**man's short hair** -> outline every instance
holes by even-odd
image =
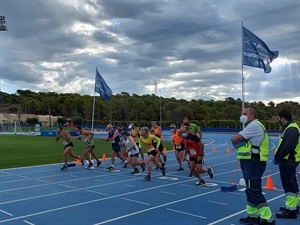
[[[283,111],[282,109],[279,113],[278,111],[278,115],[280,118],[284,118],[283,117],[288,121],[292,120],[292,116],[291,112],[285,109]]]

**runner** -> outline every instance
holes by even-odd
[[[161,153],[157,156],[160,160],[162,162],[160,158],[160,154],[163,157],[164,163],[167,161],[167,156],[164,152],[163,154],[163,144],[162,142],[163,140],[161,127],[157,125],[158,124],[154,121],[152,121],[151,123],[152,129],[151,127],[152,134],[154,134],[158,137],[159,137],[161,141],[159,147],[159,153]]]
[[[179,132],[179,129],[177,129],[175,124],[171,124],[170,127],[171,128],[172,140],[173,148],[175,152],[175,156],[177,161],[179,165],[179,169],[178,167],[177,171],[183,171],[184,169],[182,165],[182,160],[184,157],[185,148],[184,147],[184,140],[182,136]]]
[[[116,155],[121,161],[125,163],[123,167],[125,168],[129,165],[128,164],[127,160],[122,157],[120,153],[121,153],[121,148],[119,144],[120,140],[120,138],[119,133],[117,129],[115,130],[112,124],[108,124],[106,128],[106,129],[108,132],[108,136],[105,138],[101,138],[101,139],[106,141],[110,141],[112,145],[112,150],[110,154],[111,160],[111,166],[107,167],[108,170],[112,171],[116,168],[114,168],[115,159]]]
[[[196,184],[196,186],[201,185],[201,186],[206,185],[204,179],[199,175],[206,172],[209,174],[210,178],[213,178],[214,174],[212,169],[211,167],[205,168],[203,168],[204,148],[204,146],[199,137],[195,134],[191,132],[190,131],[188,126],[184,125],[181,130],[185,145],[186,151],[186,155],[188,152],[189,156],[189,164],[191,173],[199,180]],[[186,157],[185,155],[183,160],[187,160],[184,158]]]
[[[67,165],[68,159],[68,155],[73,158],[81,160],[82,163],[83,161],[83,159],[79,156],[73,153],[72,147],[74,147],[73,142],[72,143],[70,132],[66,130],[62,130],[64,129],[62,127],[58,127],[57,130],[56,137],[56,141],[58,141],[61,137],[63,142],[64,148],[63,156],[64,160],[64,164],[61,170],[66,170],[68,167],[68,163]]]
[[[131,136],[130,135],[128,131],[122,131],[121,136],[122,134],[123,141],[119,143],[123,143],[121,145],[122,147],[123,145],[128,153],[128,162],[130,166],[134,169],[132,173],[131,171],[131,174],[135,174],[139,173],[139,171],[136,166],[138,165],[141,166],[143,173],[145,170],[145,163],[143,162],[137,162],[137,159],[139,155],[139,148],[136,144],[133,137]]]
[[[156,156],[158,152],[159,151],[157,147],[154,147],[152,141],[155,140],[156,140],[157,145],[159,146],[160,142],[160,139],[154,135],[149,134],[149,130],[147,127],[143,127],[142,129],[141,127],[141,134],[139,146],[141,149],[144,145],[147,150],[148,154],[147,163],[148,174],[146,175],[144,179],[147,181],[149,181],[151,180],[152,162],[158,167],[161,169],[162,173],[163,177],[164,176],[166,172],[166,168],[160,163],[157,160]]]
[[[131,129],[131,135],[134,139],[135,142],[137,146],[139,146],[140,138],[140,130],[138,126],[137,127],[135,123],[131,123],[128,128],[130,131]],[[139,152],[141,156],[142,160],[143,163],[144,161],[144,155],[141,149],[142,148],[139,148]]]
[[[81,130],[83,129],[79,126],[77,126],[76,129],[76,131],[78,134],[79,135],[77,139],[80,140],[82,140],[85,144],[86,145],[85,148],[83,155],[85,159],[89,162],[87,169],[93,169],[93,163],[91,160],[90,155],[90,153],[93,157],[97,162],[97,167],[100,167],[101,163],[101,162],[98,158],[94,150],[95,146],[93,139],[94,135],[94,132],[86,130]],[[83,165],[83,162],[82,163]]]

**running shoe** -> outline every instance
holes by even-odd
[[[260,218],[250,217],[249,216],[245,218],[240,218],[239,221],[240,223],[248,225],[256,224],[260,224]]]
[[[84,166],[84,158],[82,156],[80,160],[81,161],[81,165]]]
[[[88,169],[93,169],[94,167],[93,168],[93,163],[90,163],[87,168]]]
[[[139,170],[138,169],[134,169],[131,173],[132,174],[138,174],[139,172]]]
[[[61,169],[62,170],[67,170],[68,166],[67,168],[67,164],[66,166],[65,163]]]
[[[150,175],[146,175],[144,178],[144,180],[149,181],[151,180],[151,176]]]
[[[274,220],[270,222],[266,221],[268,220],[263,219],[262,220],[259,224],[260,225],[275,225],[275,220]]]
[[[160,168],[162,172],[162,175],[165,176],[166,172],[166,167],[162,167]]]
[[[164,153],[163,158],[164,162],[168,161],[167,160],[167,155],[165,154]]]
[[[280,206],[280,211],[285,211],[286,209],[286,207],[284,206]],[[300,207],[298,205],[297,207],[297,214],[299,214],[300,212]]]
[[[102,162],[101,161],[97,161],[97,167],[101,167],[100,166]]]
[[[114,170],[114,167],[112,166],[110,166],[105,169],[112,171]]]
[[[191,173],[190,171],[189,177],[192,177],[193,175],[192,171]]]
[[[123,167],[123,168],[127,168],[128,167],[128,163],[126,162]]]
[[[212,168],[213,167],[209,167],[207,168],[208,170],[207,172],[212,180],[213,176],[214,178],[214,172]]]
[[[196,186],[204,186],[206,184],[204,180],[203,179],[199,180],[196,184]]]
[[[144,172],[145,170],[145,166],[146,166],[144,162],[141,164],[142,171]]]
[[[179,171],[183,171],[185,169],[181,166],[176,170]]]

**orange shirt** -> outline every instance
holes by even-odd
[[[163,139],[162,136],[161,127],[159,126],[155,126],[157,127],[153,127],[154,133],[155,134],[159,136],[161,140]]]
[[[181,145],[183,141],[183,138],[180,134],[179,136],[179,132],[177,129],[175,133],[173,131],[172,133],[172,137],[174,144],[179,146],[180,145]]]

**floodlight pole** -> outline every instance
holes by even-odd
[[[5,25],[6,21],[5,20],[5,16],[0,16],[0,31],[7,31],[7,27]],[[1,45],[0,56],[0,68],[1,66],[0,71],[0,92],[2,88],[1,83],[2,85],[2,47]],[[0,42],[2,45],[2,34],[1,36]]]
[[[162,109],[161,98],[162,98],[161,94],[161,90],[159,90],[160,94],[160,127],[162,127]]]

